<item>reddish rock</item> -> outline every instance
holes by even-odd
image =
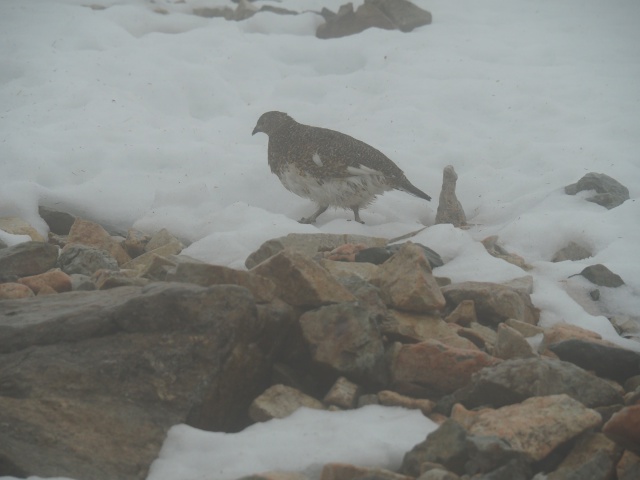
[[[113,239],[103,227],[95,223],[80,219],[76,219],[69,233],[67,245],[76,244],[80,244],[95,247],[106,251],[115,258],[119,265],[123,265],[132,259],[117,241]]]
[[[477,318],[475,310],[475,305],[473,300],[462,300],[455,308],[445,319],[446,322],[451,323],[455,323],[462,326],[467,327],[472,323],[477,322]]]
[[[564,323],[558,323],[544,330],[543,344],[548,345],[571,339],[597,340],[601,340],[602,338],[599,334],[590,330],[582,328],[578,326]]]
[[[471,378],[472,374],[487,366],[494,365],[501,361],[481,351],[451,347],[435,340],[428,340],[417,344],[401,345],[395,353],[391,362],[391,376],[394,384],[416,384],[434,389],[443,393],[450,393],[468,384]]]
[[[323,399],[326,404],[333,405],[345,409],[351,409],[355,407],[361,390],[360,386],[348,380],[344,377],[339,377]]]
[[[447,303],[432,273],[430,264],[423,248],[408,241],[387,261],[381,265],[377,275],[371,279],[371,283],[381,288],[381,294],[387,305],[402,310],[420,313],[427,313],[442,310]]]
[[[451,418],[464,426],[467,431],[474,435],[496,436],[508,441],[513,449],[527,454],[534,461],[542,460],[557,447],[587,430],[599,426],[602,420],[600,414],[565,394],[542,397],[532,397],[519,404],[510,405],[497,409],[484,409],[477,411],[466,410],[461,404],[455,404]]]
[[[625,450],[616,467],[616,476],[617,480],[637,480],[640,476],[640,456],[628,450]]]
[[[547,475],[546,480],[587,479],[610,479],[614,478],[616,464],[622,453],[622,449],[604,435],[600,433],[587,433],[580,437],[569,454],[563,461],[557,469]]]
[[[20,283],[15,283],[12,282],[8,283],[4,283],[0,284],[0,300],[9,299],[16,299],[32,297],[34,296],[34,292],[27,286]]]
[[[640,405],[632,405],[624,408],[612,416],[610,420],[605,424],[602,431],[610,438],[621,445],[635,453],[640,454]]]
[[[277,295],[287,303],[294,306],[313,307],[335,303],[355,301],[355,297],[341,285],[324,269],[315,262],[302,254],[289,250],[285,250],[269,258],[252,269],[252,273],[271,279],[276,285]]]
[[[47,286],[51,288],[55,292],[60,293],[68,291],[71,291],[72,282],[70,276],[58,269],[54,270],[37,275],[21,278],[18,282],[30,288],[35,294],[39,294],[44,287]]]
[[[418,399],[399,394],[399,393],[387,390],[384,390],[377,393],[380,404],[386,406],[397,406],[409,409],[420,409],[425,416],[430,415],[435,407],[435,402],[427,399]]]

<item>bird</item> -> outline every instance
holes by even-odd
[[[364,224],[359,215],[360,210],[370,205],[378,195],[391,190],[400,190],[428,201],[432,198],[413,185],[398,166],[383,153],[371,146],[346,134],[334,130],[301,124],[286,113],[277,111],[270,111],[261,115],[252,133],[265,133],[268,137],[268,163],[272,173],[276,174],[285,188],[297,195],[314,201],[318,205],[317,212],[298,221],[304,224],[311,224],[330,207],[349,209],[354,213],[355,221]]]

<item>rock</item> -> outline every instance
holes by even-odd
[[[333,405],[345,409],[351,409],[355,407],[361,390],[360,386],[350,381],[343,377],[339,377],[326,395],[323,400],[326,404]]]
[[[514,459],[492,471],[488,473],[473,476],[473,480],[527,480],[531,479],[532,472],[528,461],[518,459]]]
[[[583,276],[592,283],[600,286],[616,288],[625,284],[620,276],[612,272],[605,266],[601,264],[597,264],[585,268],[578,274]]]
[[[312,358],[316,365],[341,375],[368,383],[381,383],[379,367],[385,353],[381,337],[373,320],[368,310],[356,304],[350,303],[342,303],[324,307],[304,313],[299,320],[303,337],[310,351]]]
[[[379,268],[375,265],[369,263],[355,262],[344,262],[321,259],[317,262],[330,273],[334,277],[339,280],[345,278],[356,276],[368,282],[376,273]]]
[[[392,357],[390,369],[393,385],[415,384],[429,388],[442,393],[449,393],[468,384],[472,374],[487,366],[497,364],[499,360],[481,351],[451,347],[435,340],[428,340],[420,343],[400,346]]]
[[[616,467],[616,476],[617,480],[635,480],[640,477],[640,456],[639,456],[628,450],[626,450],[623,454]]]
[[[249,407],[249,415],[251,419],[257,422],[264,422],[276,418],[285,418],[301,407],[313,408],[322,410],[325,409],[323,403],[310,396],[305,394],[294,388],[283,385],[275,385],[270,387],[254,400]]]
[[[454,407],[451,418],[461,424],[471,435],[497,436],[508,441],[514,450],[524,453],[533,461],[542,460],[558,446],[591,428],[598,426],[601,422],[600,415],[567,395],[566,394],[530,398],[519,404],[506,406],[496,410],[486,409],[475,412],[466,410],[459,404]]]
[[[7,300],[0,302],[0,422],[3,468],[28,476],[110,479],[144,479],[150,464],[157,456],[167,431],[172,425],[183,423],[202,429],[236,431],[248,424],[247,409],[252,399],[268,385],[270,365],[290,326],[290,319],[259,315],[250,293],[242,287],[230,286],[203,287],[171,283],[93,292],[74,292],[25,300]]]
[[[0,300],[26,298],[35,296],[34,292],[27,286],[20,283],[7,282],[9,283],[0,283]]]
[[[499,258],[519,267],[525,270],[531,270],[533,267],[525,262],[525,260],[519,255],[509,252],[498,244],[499,238],[495,235],[486,238],[482,240],[482,243],[489,254],[497,258]]]
[[[449,165],[443,169],[443,180],[435,222],[437,224],[445,224],[449,223],[457,227],[466,225],[466,217],[464,210],[455,193],[456,184],[458,177],[453,166]]]
[[[547,480],[607,480],[613,478],[615,471],[616,464],[623,450],[601,433],[587,433],[579,439],[569,454],[560,465],[557,469],[547,475]]]
[[[163,228],[154,234],[145,245],[144,250],[147,253],[154,251],[161,247],[169,245],[173,245],[173,249],[178,251],[176,254],[184,248],[180,240],[173,235],[167,230]]]
[[[91,291],[96,289],[95,285],[89,276],[80,274],[71,274],[69,276],[71,280],[71,291]]]
[[[466,448],[467,431],[456,421],[448,419],[434,431],[427,436],[426,440],[414,446],[412,450],[405,454],[402,465],[401,472],[414,477],[418,477],[421,473],[421,465],[427,462],[437,463],[456,473],[464,473],[464,467],[468,458]]]
[[[609,318],[610,321],[620,336],[638,341],[640,341],[640,316],[622,315],[616,315]]]
[[[565,187],[565,194],[574,195],[583,190],[595,190],[596,194],[585,200],[596,203],[608,209],[614,208],[620,205],[630,198],[628,189],[616,180],[604,174],[591,172],[582,177],[576,184],[572,184]]]
[[[410,242],[405,242],[405,243],[389,245],[382,247],[372,247],[361,250],[355,256],[355,262],[364,262],[379,265],[385,262],[400,250],[407,243],[412,243]],[[436,268],[444,265],[444,262],[438,253],[428,247],[417,243],[412,244],[422,248],[431,268]]]
[[[489,354],[493,355],[494,347],[497,341],[497,335],[495,331],[490,328],[473,321],[468,327],[460,327],[457,331],[457,335],[469,340],[479,349],[483,349]]]
[[[588,249],[572,241],[568,245],[557,251],[552,258],[551,262],[560,262],[568,260],[573,261],[577,261],[588,258],[593,256],[593,253]]]
[[[80,244],[69,244],[63,249],[58,261],[61,269],[68,274],[80,274],[89,276],[101,269],[112,270],[119,270],[118,262],[105,250]]]
[[[498,325],[497,332],[497,337],[492,354],[498,358],[504,359],[527,358],[538,356],[537,355],[532,347],[522,335],[516,330],[503,323]]]
[[[431,268],[422,248],[408,241],[395,255],[381,266],[376,276],[371,279],[371,283],[380,288],[382,297],[387,305],[397,309],[419,313],[427,313],[442,310],[445,305],[445,299],[431,272]]]
[[[548,345],[562,342],[562,341],[574,339],[595,340],[601,340],[602,338],[599,334],[591,330],[585,329],[578,326],[564,323],[558,323],[544,330],[543,341],[544,345]]]
[[[73,215],[65,212],[61,212],[41,205],[38,210],[40,216],[47,224],[51,232],[57,235],[68,235],[72,226],[76,219]]]
[[[486,436],[468,435],[466,441],[466,445],[468,460],[465,465],[465,471],[469,474],[474,475],[474,478],[499,478],[520,479],[527,480],[531,478],[531,469],[529,463],[523,454],[513,449],[507,441],[498,437],[492,436]],[[482,473],[490,475],[477,475]]]
[[[141,274],[149,269],[150,265],[154,262],[156,257],[160,257],[165,258],[177,255],[182,251],[183,247],[182,243],[177,240],[164,244],[154,249],[144,253],[122,265],[122,268],[135,270]]]
[[[103,227],[95,223],[84,220],[78,218],[74,223],[69,233],[67,244],[79,244],[94,247],[106,251],[121,265],[126,263],[132,259],[129,256],[118,242],[113,239]]]
[[[135,258],[141,255],[145,252],[145,248],[151,239],[151,235],[145,233],[135,229],[131,228],[127,231],[127,235],[122,245],[127,252],[131,258]]]
[[[301,473],[295,472],[289,472],[271,471],[258,474],[255,474],[243,477],[237,480],[311,480],[307,476]]]
[[[624,408],[612,416],[601,431],[618,444],[640,456],[640,405],[633,405]]]
[[[389,310],[387,314],[381,321],[379,325],[381,333],[387,337],[390,341],[399,341],[405,343],[415,343],[431,339],[437,340],[454,347],[476,350],[477,348],[472,342],[458,335],[456,328],[448,324],[437,316],[424,314],[418,314],[403,312],[395,310]]]
[[[165,276],[167,281],[185,282],[192,283],[202,286],[207,286],[219,284],[231,284],[243,286],[251,292],[259,303],[271,302],[275,298],[276,288],[276,284],[270,279],[257,274],[258,273],[236,270],[223,266],[200,263],[194,263],[186,262],[177,264],[174,271],[169,273]]]
[[[3,276],[12,276],[21,277],[35,275],[46,272],[48,270],[55,267],[58,257],[58,247],[40,242],[29,241],[9,247],[0,250],[0,273]]]
[[[303,307],[315,307],[335,303],[355,301],[355,297],[343,287],[325,270],[316,263],[305,256],[294,251],[282,251],[263,262],[251,270],[253,274],[268,278],[276,284],[276,294],[283,300],[291,305]]]
[[[358,244],[363,244],[369,247],[380,246],[386,246],[387,239],[359,235],[345,234],[289,234],[289,235],[270,240],[262,244],[258,250],[249,255],[244,265],[250,270],[267,259],[280,252],[286,248],[297,252],[303,254],[308,257],[312,257],[318,252],[329,251],[333,250],[339,246],[347,243]]]
[[[419,476],[417,480],[457,480],[461,477],[451,472],[439,468],[435,468],[425,472]]]
[[[338,463],[329,463],[324,465],[320,476],[320,480],[413,480],[413,478],[384,469],[360,467],[348,464]]]
[[[598,342],[579,339],[572,339],[549,345],[548,348],[561,359],[575,364],[587,370],[594,371],[597,375],[612,379],[622,383],[627,379],[640,373],[640,353],[613,346],[606,345]]]
[[[379,391],[377,395],[380,404],[386,406],[397,406],[409,409],[419,409],[426,416],[431,413],[435,406],[435,402],[427,399],[418,399],[399,394],[399,393],[387,390]]]
[[[454,401],[463,403],[468,409],[486,405],[498,407],[521,402],[530,397],[543,397],[551,395],[566,394],[590,408],[621,403],[621,394],[607,381],[594,376],[571,363],[541,357],[535,358],[508,360],[496,365],[486,368],[474,375],[468,387],[454,394]]]
[[[473,300],[462,300],[454,309],[445,319],[446,322],[451,323],[455,323],[462,326],[468,327],[472,323],[477,322],[477,318],[475,310],[475,305]]]
[[[71,290],[72,286],[71,278],[65,273],[58,269],[56,269],[40,274],[21,278],[18,282],[29,287],[37,295],[46,285],[58,293],[66,292]]]
[[[41,242],[46,242],[45,238],[31,225],[22,219],[17,217],[0,217],[0,229],[8,233],[16,235],[26,235],[30,237],[32,241]]]
[[[100,290],[104,290],[128,286],[145,286],[151,282],[149,279],[137,277],[137,272],[133,270],[124,270],[114,271],[105,269],[101,269],[94,273],[91,278],[96,288]]]
[[[503,282],[502,285],[510,288],[522,295],[530,295],[533,291],[533,277],[530,275],[526,275],[524,276],[515,278],[506,282]]]
[[[518,320],[512,319],[507,319],[504,323],[510,327],[516,330],[525,337],[532,337],[537,335],[544,334],[547,330],[543,329],[540,327],[523,322]]]

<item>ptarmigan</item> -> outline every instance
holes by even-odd
[[[390,190],[401,190],[429,201],[431,197],[410,183],[400,168],[391,160],[378,150],[350,136],[333,130],[300,124],[284,112],[271,111],[263,114],[259,119],[252,134],[263,132],[269,136],[268,153],[268,162],[272,172],[276,174],[287,189],[301,197],[310,199],[318,204],[318,209],[312,216],[300,219],[300,223],[313,223],[329,206],[353,210],[357,222],[364,223],[359,217],[359,210],[371,204],[376,196]]]

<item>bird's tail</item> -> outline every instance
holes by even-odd
[[[429,201],[431,200],[431,197],[410,183],[410,182],[406,181],[398,188],[401,190],[406,192],[410,194],[426,200]]]

